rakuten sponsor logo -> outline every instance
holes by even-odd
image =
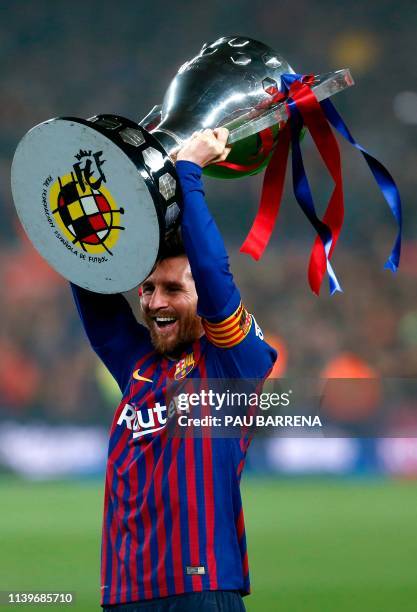
[[[133,438],[138,438],[144,435],[156,432],[164,428],[167,422],[167,407],[157,402],[152,408],[142,408],[140,411],[135,409],[132,405],[127,403],[124,407],[117,422],[119,426],[125,425],[130,430],[133,432]]]

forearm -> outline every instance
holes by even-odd
[[[120,294],[109,295],[97,294],[71,284],[71,287],[76,305],[87,336],[93,349],[106,366],[118,383],[121,390],[124,389],[129,380],[131,369],[138,358],[152,349],[149,337],[148,330],[138,323],[126,299]]]
[[[184,244],[190,264],[198,296],[198,314],[206,319],[219,320],[232,313],[239,306],[240,296],[230,271],[227,253],[220,233],[209,211],[205,200],[201,176],[201,168],[192,162],[184,161],[178,161],[177,169],[183,193],[182,214],[182,235]]]
[[[94,349],[104,345],[113,340],[115,335],[126,325],[133,325],[135,320],[131,309],[123,295],[119,294],[115,294],[107,295],[94,293],[70,283],[75,303],[86,333],[91,344]]]

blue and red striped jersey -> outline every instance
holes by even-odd
[[[106,477],[101,561],[102,601],[104,605],[137,601],[202,590],[238,590],[245,595],[250,590],[244,521],[240,488],[240,481],[249,438],[173,437],[167,434],[167,387],[169,379],[226,379],[247,378],[264,380],[276,359],[276,352],[264,342],[262,333],[253,317],[244,308],[229,268],[228,259],[220,234],[206,206],[201,178],[201,169],[193,163],[180,161],[177,167],[183,193],[182,214],[182,235],[198,293],[198,314],[203,317],[205,335],[185,348],[183,355],[174,361],[154,351],[147,328],[137,322],[123,295],[100,295],[72,286],[77,306],[91,345],[116,379],[123,394],[111,426]]]

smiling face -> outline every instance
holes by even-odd
[[[177,256],[165,259],[160,262],[150,276],[143,282],[140,300],[144,320],[150,331],[152,342],[159,353],[176,356],[180,353],[184,345],[198,339],[203,333],[201,318],[197,316],[197,295],[187,256]]]

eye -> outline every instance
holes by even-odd
[[[181,286],[176,284],[172,284],[167,287],[167,291],[170,293],[176,293],[180,291],[181,291]]]
[[[154,290],[154,286],[151,284],[147,283],[142,285],[142,295],[151,295]]]

